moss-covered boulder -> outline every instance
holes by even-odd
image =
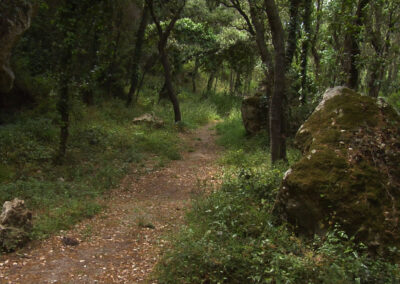
[[[242,118],[245,129],[247,134],[252,135],[256,134],[262,130],[268,130],[268,105],[266,99],[259,94],[249,97],[245,98],[242,103],[241,110]]]
[[[285,175],[275,206],[275,212],[292,224],[298,233],[310,236],[317,234],[323,235],[329,227],[337,224],[350,235],[367,245],[371,251],[381,254],[400,246],[399,218],[400,214],[400,118],[397,112],[383,101],[364,96],[344,87],[338,87],[327,90],[322,101],[311,116],[300,128],[296,136],[295,142],[304,155]]]

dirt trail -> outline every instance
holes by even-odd
[[[114,190],[106,201],[108,208],[104,212],[89,220],[84,221],[71,230],[52,237],[42,242],[34,243],[29,247],[19,252],[0,257],[0,283],[154,283],[150,278],[153,269],[160,256],[160,252],[168,243],[165,237],[168,233],[177,231],[183,221],[184,211],[189,205],[192,196],[202,190],[205,183],[214,187],[218,182],[217,176],[220,171],[215,163],[218,153],[218,148],[215,144],[215,134],[208,125],[188,134],[181,135],[182,139],[186,140],[189,145],[190,152],[182,153],[182,160],[173,161],[164,168],[156,169],[146,165],[147,174],[139,176],[133,172],[124,179],[119,189]],[[61,239],[64,235],[79,239],[81,243],[77,246],[63,246]]]

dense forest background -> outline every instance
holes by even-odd
[[[285,1],[276,3],[268,1],[226,1],[121,1],[70,2],[41,1],[31,4],[27,1],[11,2],[3,0],[2,8],[4,15],[9,18],[17,16],[25,9],[34,9],[32,25],[14,48],[12,62],[17,78],[13,92],[1,95],[2,121],[6,121],[9,113],[14,109],[51,100],[51,91],[60,93],[59,105],[79,98],[85,105],[91,105],[103,98],[118,98],[126,101],[127,106],[133,106],[142,90],[152,89],[159,94],[159,99],[169,98],[173,104],[176,122],[181,120],[177,95],[181,86],[191,84],[193,93],[200,92],[205,97],[211,92],[223,90],[227,95],[240,96],[253,94],[260,84],[264,84],[266,97],[274,106],[271,110],[271,118],[280,121],[286,120],[281,129],[273,129],[272,134],[289,131],[287,137],[298,129],[290,124],[307,116],[307,107],[318,101],[319,95],[328,87],[345,85],[374,97],[381,95],[396,106],[398,87],[398,23],[399,3],[391,1]],[[198,83],[207,81],[203,89],[197,88]],[[283,153],[276,156],[283,159]]]
[[[35,212],[37,220],[31,238],[43,238],[101,210],[95,198],[117,185],[133,163],[141,164],[144,159],[154,159],[161,168],[169,160],[179,159],[183,147],[176,134],[217,119],[225,120],[217,127],[222,137],[220,143],[230,150],[223,163],[233,166],[240,180],[229,181],[227,186],[247,187],[250,180],[254,183],[249,196],[227,190],[196,206],[195,211],[213,206],[225,198],[238,211],[253,210],[242,203],[254,197],[261,208],[270,195],[262,196],[255,193],[260,187],[261,180],[272,188],[277,188],[287,166],[300,155],[292,148],[292,141],[298,129],[313,111],[327,88],[342,85],[374,98],[381,98],[400,111],[400,1],[396,0],[168,0],[64,0],[3,0],[0,4],[0,52],[5,53],[0,62],[9,67],[14,78],[0,84],[0,203],[15,197],[24,198]],[[286,230],[268,228],[279,247],[287,246],[292,258],[287,257],[288,251],[268,254],[277,261],[271,268],[293,267],[286,275],[266,277],[276,272],[258,271],[267,262],[261,252],[268,244],[261,244],[252,252],[253,275],[242,276],[256,283],[262,279],[306,279],[313,276],[311,258],[300,260],[294,257],[300,246]],[[357,248],[338,244],[336,235],[331,235],[326,244],[315,242],[319,254],[329,255],[335,267],[348,267],[349,275],[339,269],[331,275],[327,264],[323,279],[361,274],[363,265],[370,268],[365,279],[372,282],[392,274],[395,268],[382,260],[375,262],[367,256],[352,258]],[[259,96],[268,126],[255,137],[247,137],[241,121],[240,106],[243,99],[250,96]],[[224,271],[205,265],[203,273],[187,281],[198,282],[200,278],[221,283],[230,273],[239,280],[246,267],[234,261],[244,261],[220,252],[221,259],[228,266]],[[144,113],[152,113],[164,120],[167,125],[160,130],[132,124],[132,120]],[[169,266],[159,275],[167,282],[188,272],[176,263],[183,263],[178,256],[169,255],[171,263],[178,267],[175,275]],[[25,32],[9,42],[3,41],[22,19],[29,24]],[[249,216],[242,225],[247,228],[246,239],[260,228],[251,228]],[[180,237],[183,245],[196,237],[187,232]],[[267,164],[266,176],[250,168]],[[192,258],[194,264],[189,271],[195,276],[199,259]],[[256,210],[253,217],[265,220],[269,218]],[[233,241],[229,245],[233,251],[239,251],[239,245]],[[201,223],[200,217],[192,215],[193,222]],[[247,250],[241,246],[239,255]]]

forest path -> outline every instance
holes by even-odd
[[[182,159],[170,162],[166,167],[158,169],[146,164],[147,173],[139,176],[134,168],[131,174],[125,177],[119,188],[111,192],[104,202],[108,206],[105,211],[91,219],[83,221],[67,232],[62,232],[44,241],[33,243],[28,247],[18,252],[0,257],[0,283],[156,283],[149,278],[163,248],[168,244],[167,235],[178,230],[183,221],[185,209],[189,207],[193,196],[205,190],[205,184],[209,188],[217,186],[220,170],[215,162],[218,156],[219,148],[215,143],[215,131],[211,129],[213,123],[192,132],[180,135],[190,147],[182,155]],[[81,240],[78,246],[64,246],[61,240],[64,235]]]

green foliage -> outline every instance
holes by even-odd
[[[153,107],[154,93],[146,89],[146,95],[133,110],[124,106],[124,102],[117,99],[102,100],[98,106],[86,106],[75,96],[71,103],[71,121],[70,140],[64,165],[54,165],[53,161],[58,147],[59,131],[55,114],[55,98],[51,96],[46,100],[41,100],[36,108],[19,113],[12,123],[0,125],[0,204],[16,197],[26,200],[28,206],[35,214],[33,238],[43,238],[56,231],[67,228],[84,218],[92,216],[101,209],[98,199],[103,193],[118,186],[120,180],[132,166],[140,167],[143,159],[154,158],[161,165],[167,161],[181,159],[182,144],[177,136],[179,129],[172,123],[172,108],[160,105]],[[182,110],[185,121],[185,128],[194,128],[220,118],[214,101],[229,102],[223,99],[211,97],[207,100],[201,100],[190,92],[182,91]],[[165,121],[165,126],[160,129],[152,128],[145,125],[136,125],[132,123],[133,118],[151,110]]]
[[[19,114],[15,122],[0,126],[0,204],[16,197],[26,200],[28,207],[35,211],[35,216],[33,238],[42,238],[55,231],[67,228],[84,218],[92,216],[102,208],[96,199],[103,193],[119,185],[120,180],[133,165],[140,166],[140,162],[146,157],[153,156],[161,161],[180,158],[180,143],[177,137],[177,131],[171,123],[167,123],[166,127],[162,129],[152,129],[145,126],[135,125],[131,122],[133,118],[141,114],[142,110],[133,111],[124,107],[124,102],[117,100],[108,100],[99,106],[89,107],[73,102],[73,115],[70,141],[65,163],[61,166],[52,164],[57,151],[59,131],[56,122],[52,117],[53,113],[44,112],[39,115],[35,109]]]
[[[156,275],[159,283],[396,283],[400,281],[400,271],[398,266],[385,260],[370,257],[362,244],[357,244],[337,227],[323,238],[315,237],[314,241],[307,241],[297,237],[283,224],[279,226],[275,216],[271,213],[281,181],[288,166],[285,162],[271,167],[266,152],[266,141],[264,136],[247,138],[243,129],[238,111],[234,109],[226,120],[216,126],[220,135],[219,142],[228,149],[220,160],[225,167],[223,183],[220,189],[193,201],[193,205],[186,217],[186,224],[177,235],[172,237],[172,246],[166,252],[156,268]],[[301,155],[298,151],[289,149],[288,153],[289,165],[300,159]]]
[[[183,120],[184,125],[190,129],[193,129],[206,124],[213,121],[220,119],[222,115],[218,110],[218,105],[216,105],[212,99],[203,100],[196,95],[186,90],[181,90],[183,91],[179,94],[180,104]],[[164,106],[157,105],[154,110],[162,119],[166,121],[170,121],[173,116],[172,109],[168,108]],[[149,100],[151,98],[145,98],[145,100]],[[224,107],[229,108],[229,105]],[[156,98],[152,99],[155,100]]]
[[[246,171],[240,170],[227,176],[221,189],[196,201],[187,216],[187,226],[174,238],[172,248],[166,252],[162,260],[157,267],[157,275],[160,283],[325,283],[395,283],[400,281],[400,271],[397,266],[389,263],[382,259],[373,259],[362,249],[338,229],[330,233],[322,240],[316,237],[313,243],[308,243],[296,237],[283,225],[277,226],[274,218],[270,213],[272,205],[284,171],[286,167],[282,165],[274,168],[267,166]]]
[[[247,168],[251,165],[260,165],[267,162],[269,158],[269,140],[266,132],[261,132],[253,137],[247,137],[243,124],[240,109],[234,108],[226,119],[217,125],[217,133],[220,135],[217,140],[217,143],[223,146],[227,149],[226,153],[221,157],[220,161],[222,164],[240,168]]]
[[[391,104],[400,114],[400,92],[396,92],[398,93],[393,93],[387,96],[387,100],[389,104]]]
[[[216,107],[217,111],[218,114],[223,117],[229,116],[232,110],[238,109],[240,107],[242,98],[235,96],[230,95],[225,92],[213,92],[209,94],[208,93],[207,100],[208,102]]]

